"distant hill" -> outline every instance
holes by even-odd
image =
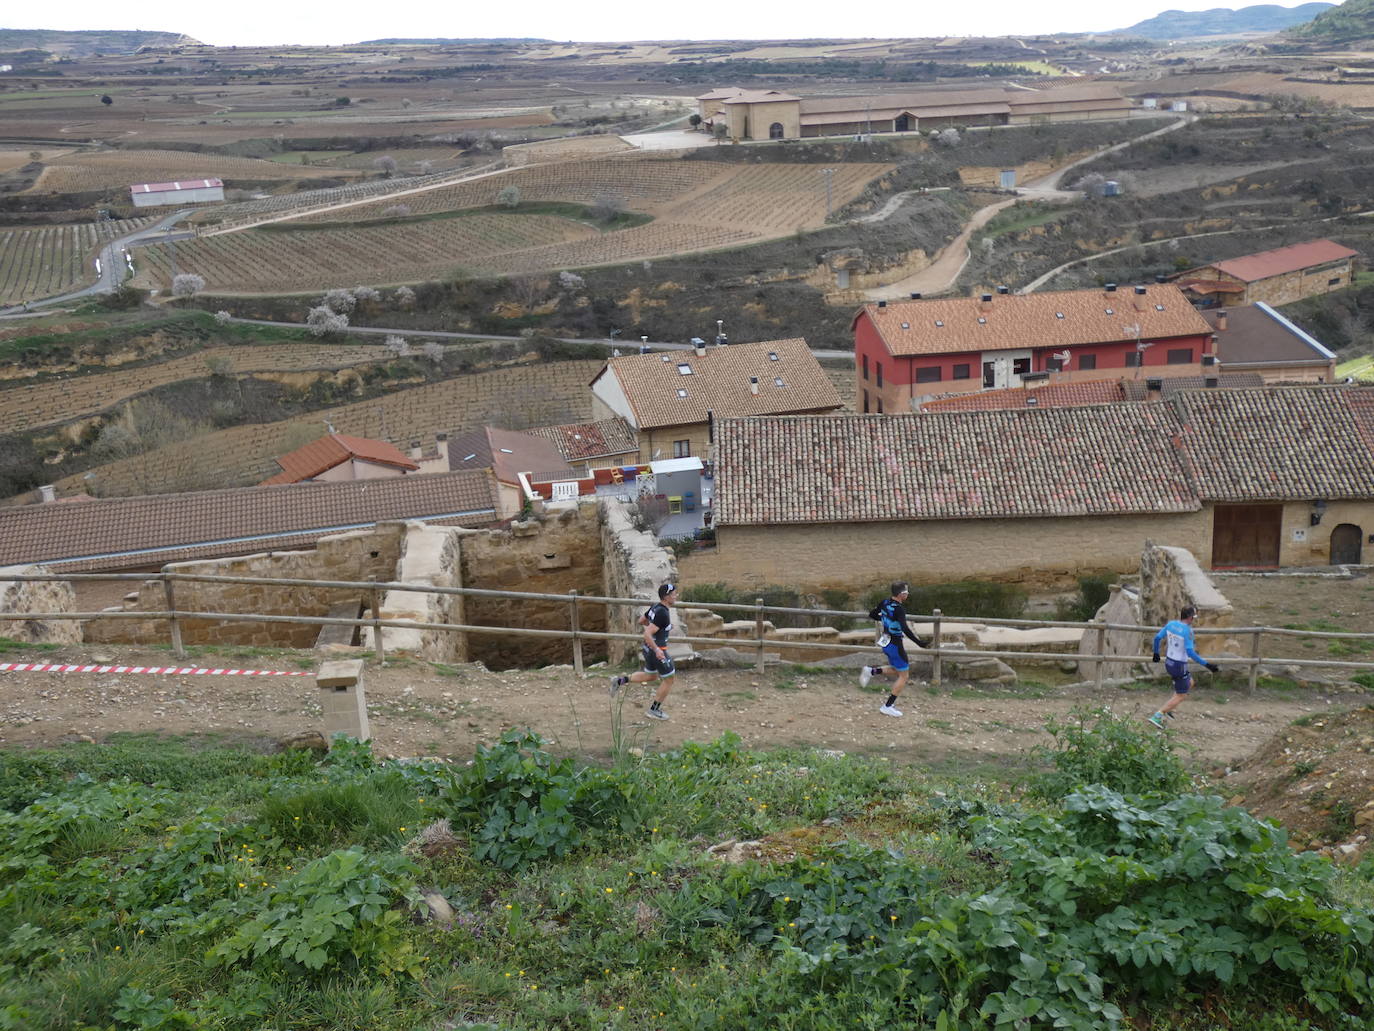
[[[1313,43],[1344,43],[1374,39],[1374,0],[1347,0],[1341,5],[1322,13],[1309,23],[1291,29],[1284,35],[1290,38]]]
[[[1169,10],[1125,29],[1113,30],[1113,34],[1127,35],[1151,39],[1174,40],[1218,36],[1235,36],[1277,33],[1309,22],[1332,11],[1336,4],[1324,2],[1309,2],[1293,8],[1287,8],[1272,4],[1253,5],[1238,9],[1218,8],[1196,12]]]
[[[385,38],[360,41],[358,45],[480,45],[526,43],[537,43],[544,44],[554,42],[544,38],[524,37],[518,38],[501,37],[497,38]]]
[[[83,30],[79,31],[6,29],[0,28],[0,51],[40,50],[59,56],[88,56],[95,53],[132,53],[143,47],[166,47],[198,43],[198,41],[179,33],[135,30]]]

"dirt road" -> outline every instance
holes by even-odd
[[[625,742],[654,750],[735,732],[752,748],[810,746],[872,754],[939,769],[1016,768],[1028,747],[1049,740],[1042,727],[1046,715],[1067,713],[1074,705],[1097,702],[1143,717],[1168,695],[1166,682],[1094,693],[1091,687],[1051,686],[1027,673],[1015,688],[910,685],[900,704],[906,715],[899,720],[877,713],[885,695],[860,689],[852,671],[816,673],[783,666],[767,673],[707,670],[684,672],[667,706],[672,720],[662,723],[644,720],[645,688],[632,692],[621,711]],[[229,739],[277,738],[324,727],[311,677],[270,678],[11,672],[0,672],[0,747],[38,746],[121,733],[213,734]],[[555,743],[558,751],[599,756],[611,750],[614,712],[603,670],[579,680],[568,667],[531,672],[488,672],[477,666],[446,667],[404,660],[366,669],[365,688],[375,745],[381,754],[469,756],[477,743],[491,743],[505,728],[529,726]],[[1237,690],[1213,688],[1203,673],[1195,696],[1183,707],[1171,733],[1207,769],[1241,760],[1298,716],[1361,704],[1367,695],[1307,688],[1245,696]],[[101,659],[130,664],[165,665],[166,650],[74,647],[56,651],[8,650],[0,662],[85,662]],[[228,650],[197,655],[197,664],[293,670],[313,667],[307,653],[253,654]]]

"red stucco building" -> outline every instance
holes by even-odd
[[[998,292],[969,297],[868,303],[854,315],[856,399],[860,412],[910,412],[921,399],[947,394],[1020,385],[1030,379],[1054,377],[1056,382],[1134,377],[1197,376],[1215,365],[1212,328],[1173,284],[1119,287],[1109,283],[1106,288],[1026,295]]]

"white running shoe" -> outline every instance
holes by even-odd
[[[664,710],[660,709],[651,708],[646,710],[645,715],[650,718],[667,721],[670,717]]]
[[[879,710],[882,714],[893,717],[902,717],[904,713],[893,705],[884,704]]]
[[[859,673],[859,683],[861,688],[866,688],[872,680],[872,669],[867,665],[863,665]]]

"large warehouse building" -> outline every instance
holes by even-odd
[[[219,202],[224,202],[224,189],[221,179],[213,178],[196,180],[132,185],[130,189],[134,206],[138,208]]]

